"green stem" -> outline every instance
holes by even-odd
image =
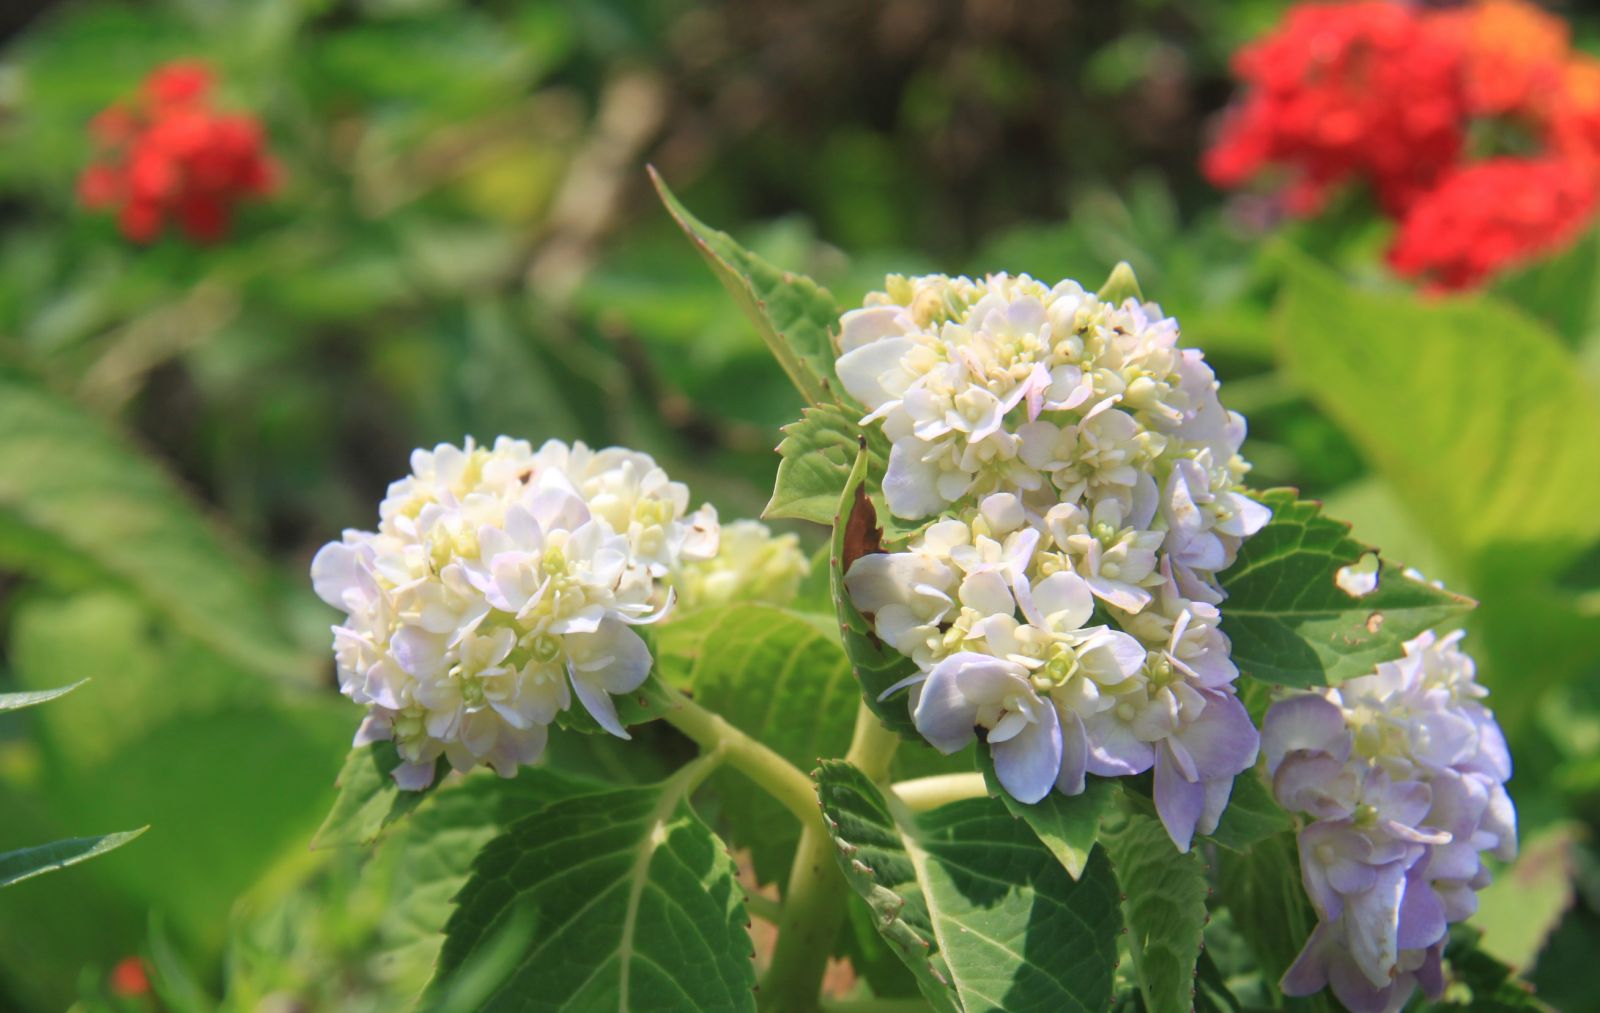
[[[804,823],[784,896],[783,909],[773,959],[762,985],[761,1005],[764,1009],[796,1013],[818,1009],[821,978],[844,919],[847,899],[846,884],[835,857],[835,845],[825,826],[813,820]],[[885,779],[899,739],[863,703],[858,710],[853,736],[846,759],[876,781]]]
[[[983,776],[974,772],[930,776],[896,783],[891,786],[892,790],[910,812],[924,812],[949,803],[966,799],[987,797],[988,791]]]
[[[664,718],[708,752],[718,751],[724,762],[738,770],[791,811],[804,826],[821,828],[815,789],[810,779],[780,755],[753,739],[718,715],[702,707],[677,690],[663,686],[671,706],[664,711]]]

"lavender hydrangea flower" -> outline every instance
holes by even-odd
[[[1337,688],[1287,697],[1271,706],[1263,726],[1263,746],[1277,799],[1287,808],[1313,818],[1298,834],[1303,881],[1320,922],[1283,981],[1285,994],[1306,996],[1326,986],[1355,1013],[1400,1010],[1417,987],[1435,999],[1444,989],[1440,958],[1448,926],[1473,914],[1477,891],[1490,881],[1483,854],[1509,861],[1516,851],[1515,811],[1503,786],[1512,771],[1504,738],[1482,698],[1471,659],[1459,650],[1460,632],[1439,638],[1429,631],[1405,644],[1405,656]]]

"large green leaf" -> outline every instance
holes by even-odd
[[[260,567],[224,537],[165,473],[93,418],[14,372],[0,370],[0,558],[48,573],[108,579],[131,590],[172,625],[253,670],[279,678],[311,678],[315,672],[271,619],[255,576]]]
[[[1288,258],[1275,335],[1287,365],[1305,392],[1341,426],[1446,549],[1475,555],[1491,547],[1517,554],[1526,572],[1546,572],[1562,565],[1573,549],[1600,538],[1600,469],[1594,466],[1594,448],[1600,444],[1600,403],[1562,342],[1527,317],[1485,298],[1423,299],[1413,294],[1359,292],[1303,257]]]
[[[1600,317],[1600,257],[1600,231],[1592,229],[1567,249],[1553,256],[1541,258],[1495,278],[1489,285],[1490,292],[1528,312],[1576,348],[1593,334],[1596,322]]]
[[[1109,823],[1099,838],[1114,867],[1135,974],[1146,1009],[1152,1013],[1185,1012],[1193,1007],[1194,982],[1207,916],[1206,901],[1210,891],[1205,868],[1197,851],[1178,853],[1160,820],[1132,811],[1118,824]]]
[[[671,192],[653,168],[650,175],[665,206],[763,336],[776,359],[805,399],[814,405],[831,402],[844,395],[834,372],[835,347],[830,331],[838,325],[840,313],[831,295],[809,278],[776,268],[743,248],[727,234],[708,227],[693,216]]]
[[[1321,1011],[1333,1008],[1325,993],[1302,1000],[1285,1001],[1278,991],[1278,983],[1313,930],[1318,920],[1301,882],[1296,840],[1292,833],[1283,833],[1261,840],[1242,853],[1224,850],[1217,853],[1219,891],[1238,931],[1253,952],[1270,990],[1286,1007]]]
[[[1023,820],[1075,880],[1080,878],[1099,834],[1101,819],[1118,798],[1117,785],[1110,779],[1092,776],[1087,778],[1085,791],[1073,797],[1053,791],[1032,805],[1017,801],[998,784],[991,755],[986,747],[975,751],[990,797],[998,797],[1013,817]]]
[[[428,981],[442,945],[455,896],[470,877],[472,864],[481,849],[518,819],[564,799],[610,791],[610,785],[545,767],[522,770],[514,779],[502,779],[486,771],[477,772],[432,794],[404,826],[385,839],[381,849],[395,854],[390,900],[379,927],[383,950],[374,967],[402,993],[419,994]]]
[[[69,685],[46,690],[0,693],[0,712],[15,710],[38,705],[61,697],[83,685],[88,679],[83,679]]]
[[[657,664],[664,680],[692,691],[696,701],[805,771],[820,757],[841,756],[849,746],[858,699],[856,686],[829,617],[805,615],[766,605],[736,605],[696,613],[660,626],[656,632]],[[783,805],[732,769],[718,772],[712,782],[725,802],[720,816],[734,845],[751,848],[758,876],[764,882],[776,881],[787,873],[800,829]]]
[[[844,761],[825,761],[818,776],[819,792],[844,876],[875,912],[878,929],[917,978],[924,995],[938,1010],[1106,1010],[1110,1004],[1120,920],[1114,879],[1103,852],[1097,850],[1076,883],[1028,827],[993,799],[966,799],[914,817],[855,768]]]
[[[874,507],[863,486],[868,468],[868,451],[862,447],[842,492],[830,548],[831,585],[845,651],[862,691],[865,702],[886,726],[909,738],[922,742],[907,710],[902,693],[880,700],[885,691],[917,670],[913,661],[876,637],[872,623],[855,608],[844,585],[844,575],[857,557],[880,550],[882,540]]]
[[[534,910],[537,919],[531,943],[500,987],[483,1002],[484,1010],[561,1009],[754,1009],[754,974],[743,897],[725,847],[688,807],[688,796],[708,768],[700,760],[658,785],[565,799],[521,818],[480,852],[447,928],[435,986],[447,981],[519,911]]]
[[[137,830],[90,837],[74,838],[0,854],[0,888],[55,870],[68,867],[118,848],[144,833],[148,826]]]
[[[1223,610],[1222,629],[1232,639],[1232,657],[1242,673],[1264,681],[1305,687],[1337,683],[1369,672],[1375,663],[1401,656],[1404,641],[1471,608],[1469,600],[1409,578],[1381,561],[1376,589],[1357,598],[1335,584],[1340,569],[1355,564],[1373,550],[1351,538],[1348,524],[1323,516],[1317,503],[1297,499],[1292,490],[1271,490],[1256,497],[1274,512],[1268,525],[1244,543],[1234,564],[1220,576],[1228,598]]]

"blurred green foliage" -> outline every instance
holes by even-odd
[[[1504,281],[1478,303],[1421,301],[1381,276],[1381,230],[1356,196],[1315,225],[1278,226],[1248,199],[1225,205],[1198,180],[1196,156],[1226,92],[1226,56],[1281,11],[1271,0],[1034,5],[955,0],[855,3],[503,0],[176,0],[141,5],[69,0],[11,27],[0,77],[0,690],[47,688],[93,676],[93,691],[0,719],[0,848],[150,824],[149,834],[114,854],[0,894],[0,1008],[152,1009],[115,993],[109,972],[123,957],[143,957],[168,1008],[390,1010],[428,980],[446,908],[473,852],[507,817],[469,789],[428,800],[373,851],[308,851],[358,715],[332,692],[324,610],[305,587],[310,552],[345,526],[364,526],[412,446],[502,432],[646,449],[728,516],[755,516],[771,491],[779,433],[801,404],[755,332],[655,202],[642,166],[653,162],[697,212],[775,264],[816,276],[847,306],[894,272],[1007,270],[1096,281],[1123,259],[1219,369],[1225,403],[1249,416],[1256,486],[1293,484],[1356,524],[1355,536],[1483,601],[1468,625],[1520,767],[1512,788],[1546,877],[1502,882],[1540,884],[1540,905],[1486,897],[1498,920],[1484,945],[1521,964],[1551,1001],[1587,1002],[1585,956],[1600,947],[1600,679],[1600,563],[1593,512],[1600,319],[1594,312],[1595,241]],[[85,125],[165,59],[201,55],[219,70],[225,105],[259,114],[285,174],[279,196],[245,211],[226,242],[201,249],[174,238],[137,248],[75,203],[73,181],[92,151]],[[624,754],[591,737],[565,736],[551,763],[570,774],[639,783],[656,779],[686,744],[657,728]],[[903,994],[908,982],[870,933],[840,943],[879,994]]]

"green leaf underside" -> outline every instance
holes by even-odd
[[[62,697],[83,685],[88,679],[82,679],[75,683],[65,686],[46,690],[0,693],[0,713],[38,705]]]
[[[1317,916],[1302,886],[1296,841],[1291,832],[1263,839],[1241,854],[1224,850],[1217,853],[1219,891],[1238,931],[1256,957],[1272,995],[1279,996],[1278,983],[1317,924]],[[1297,1002],[1295,1007],[1325,1011],[1334,1008],[1325,992]]]
[[[131,590],[179,629],[254,671],[282,680],[309,676],[312,671],[261,606],[261,591],[251,576],[257,566],[218,532],[169,476],[71,403],[42,390],[20,374],[0,369],[0,558],[45,572],[106,577]]]
[[[692,692],[695,700],[801,769],[809,770],[819,757],[843,755],[849,745],[859,693],[830,617],[805,615],[766,605],[736,605],[694,613],[660,626],[656,636],[658,670],[666,681]],[[711,782],[724,802],[721,817],[733,845],[750,848],[760,880],[774,882],[787,874],[800,827],[783,806],[739,772],[728,768],[715,774]]]
[[[916,672],[916,663],[876,637],[871,624],[854,606],[843,583],[847,556],[847,537],[853,519],[859,528],[870,527],[871,518],[854,516],[862,503],[870,510],[870,500],[859,495],[868,467],[867,450],[861,449],[841,495],[830,548],[831,585],[846,655],[860,685],[865,703],[886,726],[906,737],[922,741],[908,712],[903,691],[885,699],[879,698],[889,687]]]
[[[434,782],[422,791],[401,791],[390,774],[402,762],[393,743],[385,741],[351,749],[336,781],[338,792],[333,806],[311,842],[312,849],[368,844],[375,840],[388,826],[407,815],[432,791],[438,786],[449,770],[448,762],[442,757],[436,762]]]
[[[650,176],[667,210],[698,249],[714,273],[754,323],[776,359],[804,398],[813,405],[834,401],[844,394],[834,375],[835,347],[830,331],[839,325],[840,312],[830,293],[809,278],[777,268],[739,245],[733,238],[702,223],[686,209],[652,167]]]
[[[0,854],[0,887],[8,886],[49,872],[68,867],[114,850],[146,832],[146,828],[91,837],[73,838]]]
[[[1130,812],[1120,826],[1101,833],[1101,843],[1111,860],[1122,897],[1122,910],[1135,973],[1146,1008],[1153,1013],[1183,1012],[1192,1009],[1196,967],[1207,917],[1206,900],[1209,892],[1206,871],[1197,852],[1178,853],[1160,820]]]
[[[1054,790],[1037,803],[1031,805],[1017,801],[1002,789],[995,775],[992,758],[987,748],[980,746],[976,753],[979,768],[983,774],[990,795],[1001,800],[1011,815],[1024,821],[1075,881],[1081,877],[1099,833],[1101,819],[1117,798],[1117,786],[1113,780],[1092,776],[1087,777],[1084,793],[1070,797]]]
[[[1110,1004],[1120,922],[1114,879],[1104,853],[1097,850],[1076,883],[1026,826],[991,799],[963,800],[915,817],[890,801],[858,769],[842,761],[825,761],[818,776],[819,792],[845,877],[874,913],[876,927],[915,976],[924,995],[937,1010],[1105,1010]]]
[[[897,548],[926,526],[927,520],[907,521],[890,514],[882,490],[890,449],[887,439],[876,424],[864,429],[858,425],[859,409],[832,404],[804,408],[801,419],[783,428],[785,436],[777,448],[780,459],[773,495],[762,515],[768,519],[793,518],[831,526],[838,512],[840,499],[864,440],[868,460],[866,485],[886,544]]]
[[[688,1009],[753,1010],[755,980],[742,895],[726,848],[690,810],[686,799],[701,775],[701,764],[693,764],[660,784],[562,800],[519,819],[480,852],[447,927],[434,988],[438,988],[519,911],[534,911],[535,923],[529,946],[481,1008],[488,1010],[583,1009]]]
[[[1292,490],[1276,489],[1255,497],[1274,512],[1268,525],[1244,543],[1234,564],[1220,576],[1228,598],[1222,609],[1222,628],[1232,641],[1232,658],[1243,674],[1265,681],[1302,687],[1333,685],[1369,672],[1376,663],[1400,657],[1404,641],[1472,608],[1470,600],[1411,579],[1380,562],[1379,584],[1371,593],[1355,598],[1334,583],[1339,569],[1358,562],[1371,549],[1352,538],[1347,524],[1321,515],[1319,503],[1297,499]]]
[[[1600,468],[1594,467],[1594,448],[1600,440],[1600,405],[1573,355],[1556,337],[1523,314],[1483,298],[1421,299],[1413,294],[1358,291],[1304,257],[1291,257],[1274,329],[1288,367],[1306,393],[1349,434],[1443,548],[1471,555],[1491,549],[1517,557],[1521,566],[1532,568],[1566,566],[1572,548],[1600,538]]]

